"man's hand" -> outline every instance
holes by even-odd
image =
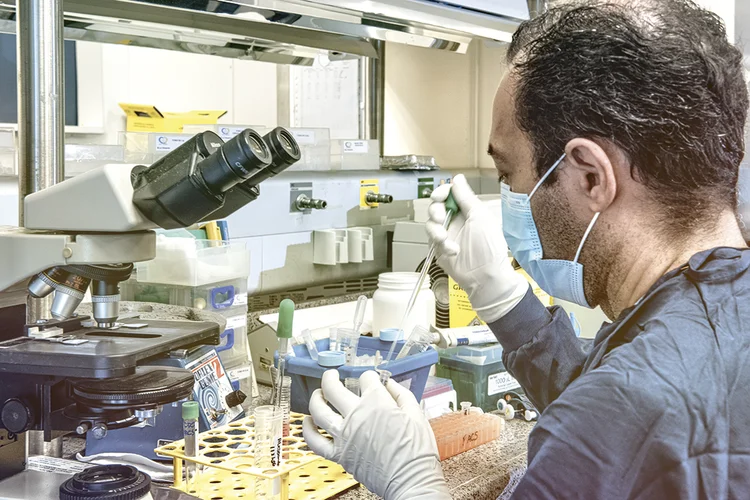
[[[509,261],[507,244],[502,233],[502,221],[491,212],[472,191],[463,175],[457,175],[451,184],[438,187],[431,195],[433,202],[429,208],[429,218],[426,227],[430,243],[435,245],[438,264],[466,291],[474,309],[482,320],[488,323],[498,320],[518,304],[527,292],[529,284],[523,277],[514,271]],[[454,217],[447,231],[442,226],[446,215],[445,202],[450,191],[460,210]]]
[[[324,373],[320,389],[314,392],[309,403],[311,417],[306,417],[303,423],[303,435],[309,447],[320,456],[340,464],[369,490],[388,500],[424,499],[443,500],[451,498],[443,476],[436,444],[431,428],[412,393],[391,379],[384,388],[376,371],[367,371],[360,378],[361,398],[353,394],[340,383],[338,371],[330,370]],[[329,432],[333,439],[323,436],[315,425]],[[333,412],[329,403],[340,413]]]

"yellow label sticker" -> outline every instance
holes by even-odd
[[[361,180],[360,185],[360,209],[368,209],[373,208],[378,206],[378,203],[368,203],[367,198],[368,194],[379,194],[379,185],[377,179],[372,179],[368,180]]]
[[[449,323],[451,328],[456,328],[470,326],[474,326],[484,324],[478,317],[476,313],[473,309],[466,292],[451,278],[449,278]]]
[[[449,320],[450,328],[457,328],[485,324],[473,309],[467,294],[452,278],[449,278]],[[544,306],[548,307],[552,305],[552,298],[537,285],[523,269],[519,269],[515,271],[522,275],[530,284],[534,293]],[[492,284],[488,284],[485,286],[492,286]]]

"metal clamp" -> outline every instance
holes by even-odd
[[[314,209],[325,209],[327,206],[327,201],[319,199],[310,198],[304,194],[300,194],[296,200],[295,205],[298,211],[302,211]]]
[[[369,205],[380,204],[388,204],[393,202],[393,196],[386,194],[376,193],[371,191],[366,194],[365,198],[365,202]]]

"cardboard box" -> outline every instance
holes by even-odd
[[[127,116],[127,123],[126,130],[130,132],[150,132],[181,133],[184,125],[189,124],[216,124],[219,118],[226,114],[226,111],[218,110],[198,110],[180,113],[162,112],[152,105],[146,105],[123,103],[118,103]]]

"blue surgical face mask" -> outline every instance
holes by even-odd
[[[533,218],[530,203],[531,198],[550,174],[561,164],[565,157],[564,153],[542,177],[530,194],[512,193],[508,184],[502,183],[501,188],[503,231],[511,253],[523,268],[542,289],[553,297],[572,302],[585,307],[590,307],[585,297],[583,283],[583,265],[578,261],[583,246],[599,215],[597,212],[590,223],[581,241],[573,261],[543,259],[543,251],[537,228]]]

